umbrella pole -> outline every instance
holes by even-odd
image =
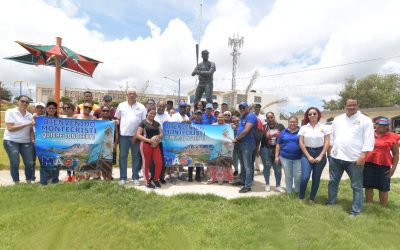
[[[55,101],[57,104],[59,108],[60,106],[60,83],[61,71],[61,67],[59,63],[59,58],[56,58],[55,77]],[[56,45],[60,47],[61,47],[62,42],[62,38],[58,37],[56,37]]]

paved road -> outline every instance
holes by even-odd
[[[209,185],[204,181],[200,183],[194,182],[191,183],[187,182],[178,181],[177,185],[167,184],[160,189],[156,189],[155,192],[161,195],[169,196],[186,193],[207,194],[212,194],[224,197],[230,199],[241,197],[248,197],[252,196],[261,197],[280,194],[274,191],[275,181],[273,176],[273,172],[271,172],[270,182],[272,191],[267,193],[264,189],[266,185],[262,174],[254,176],[254,184],[251,192],[244,194],[239,194],[238,192],[239,188],[226,183],[222,185],[215,184]],[[8,170],[0,171],[0,184],[5,186],[13,184]],[[152,191],[148,189],[144,186],[143,178],[141,179],[142,186],[137,187],[133,185],[132,181],[127,181],[126,187],[131,188],[135,188],[148,192]],[[322,175],[322,179],[329,180],[328,166],[326,166]],[[119,179],[119,170],[114,167],[113,175],[115,179]],[[64,180],[66,176],[66,171],[60,171],[60,180]],[[395,174],[396,179],[400,177],[400,165]],[[282,177],[282,186],[285,187],[284,174]],[[23,171],[20,171],[21,182],[24,176]],[[343,180],[348,178],[347,174],[343,174]],[[37,171],[35,176],[39,177],[39,172]],[[128,173],[130,173],[131,169],[128,169]]]

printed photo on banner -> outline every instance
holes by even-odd
[[[97,120],[64,119],[45,117],[38,117],[36,121],[35,130],[36,130],[35,137],[36,142],[35,147],[41,165],[49,169],[64,169],[80,171],[85,171],[98,169],[102,166],[104,161],[112,161],[113,156],[114,136],[115,125],[113,121]]]
[[[163,138],[162,142],[164,158],[166,166],[190,166],[198,164],[216,165],[217,166],[232,162],[233,146],[234,148],[233,142],[234,134],[232,128],[228,125],[201,125],[171,122],[163,123]]]

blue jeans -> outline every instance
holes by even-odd
[[[312,170],[312,183],[310,195],[310,200],[314,201],[319,188],[320,181],[321,175],[325,166],[327,162],[326,155],[324,155],[322,159],[319,163],[315,164],[310,164],[310,163],[304,154],[301,159],[301,163],[302,173],[300,189],[299,198],[304,200],[307,186]],[[319,148],[306,148],[308,153],[314,158],[317,158],[321,153],[323,147]]]
[[[40,184],[45,185],[47,185],[49,179],[53,180],[52,181],[52,183],[58,183],[59,181],[59,169],[54,169],[48,170],[46,167],[42,166],[40,168]]]
[[[332,205],[336,203],[337,199],[339,184],[344,171],[347,173],[350,178],[351,184],[353,191],[353,196],[352,209],[351,214],[358,215],[361,211],[363,207],[363,167],[357,167],[355,162],[344,161],[330,157],[329,162],[329,174],[330,178],[328,186],[328,200],[327,204]]]
[[[253,158],[256,145],[255,143],[250,143],[240,142],[236,144],[239,146],[238,151],[239,161],[240,159],[241,170],[240,177],[242,182],[246,188],[251,188],[253,180],[254,174],[254,162]]]
[[[34,180],[33,173],[34,171],[33,166],[33,147],[32,143],[20,143],[8,140],[3,140],[3,145],[8,156],[10,163],[10,173],[12,178],[14,182],[20,182],[19,175],[19,169],[20,159],[19,157],[21,154],[25,168],[25,177],[28,182]]]
[[[276,185],[278,187],[280,186],[282,174],[282,166],[280,163],[276,164],[274,160],[275,156],[275,151],[274,149],[270,149],[266,147],[261,147],[260,150],[260,156],[264,167],[263,172],[263,173],[265,180],[266,185],[269,185],[270,173],[271,166],[273,168],[275,177]]]
[[[293,181],[294,179],[295,192],[299,192],[300,191],[301,173],[301,161],[300,159],[296,160],[292,160],[281,157],[280,158],[284,170],[285,176],[285,180],[287,193],[291,193],[292,191]]]
[[[119,160],[120,176],[120,180],[127,180],[127,163],[129,151],[129,149],[131,150],[132,164],[132,179],[135,180],[139,180],[139,174],[141,161],[139,148],[140,144],[139,140],[136,143],[132,144],[132,136],[120,136],[119,141],[119,145],[120,155]]]

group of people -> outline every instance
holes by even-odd
[[[25,166],[25,177],[28,183],[35,181],[35,171],[36,154],[33,146],[35,118],[39,116],[57,117],[62,118],[115,120],[116,126],[114,145],[119,145],[119,158],[120,184],[124,185],[128,178],[128,156],[130,150],[131,156],[132,178],[134,185],[141,185],[139,174],[142,169],[145,185],[149,188],[160,188],[167,178],[173,183],[182,178],[184,171],[182,167],[165,166],[162,149],[163,122],[179,122],[210,125],[230,125],[234,131],[232,164],[225,164],[221,166],[207,166],[200,164],[195,164],[188,169],[188,182],[193,181],[193,170],[195,169],[194,180],[201,181],[207,169],[209,176],[208,184],[217,182],[221,184],[226,181],[240,187],[239,193],[250,193],[253,183],[256,158],[260,158],[264,167],[265,191],[271,192],[270,177],[271,167],[274,171],[275,183],[274,191],[286,193],[296,192],[301,200],[305,200],[308,183],[311,177],[312,183],[308,203],[314,203],[318,192],[321,175],[326,164],[329,160],[328,205],[336,204],[339,184],[344,170],[349,175],[353,192],[353,202],[351,214],[355,217],[362,211],[364,199],[363,187],[365,189],[366,201],[371,203],[373,196],[373,189],[378,189],[381,206],[387,206],[390,178],[395,172],[399,157],[398,142],[399,136],[389,131],[389,120],[384,117],[377,119],[373,125],[372,120],[358,111],[358,101],[354,98],[349,98],[345,104],[345,113],[335,118],[331,125],[320,123],[321,113],[318,108],[310,107],[306,111],[299,127],[299,119],[294,116],[289,118],[287,128],[276,121],[274,113],[260,114],[261,104],[250,105],[246,102],[239,103],[239,111],[231,112],[227,104],[223,103],[220,110],[218,103],[207,103],[200,101],[194,104],[193,108],[182,99],[175,110],[171,102],[148,100],[145,106],[137,101],[137,91],[131,88],[126,91],[127,100],[119,104],[116,109],[111,106],[112,98],[105,95],[100,106],[93,103],[91,91],[85,92],[85,101],[77,107],[71,103],[63,103],[62,114],[58,114],[58,104],[51,101],[46,104],[36,103],[33,115],[28,110],[29,100],[28,96],[20,96],[17,107],[6,111],[6,128],[3,143],[9,158],[11,177],[15,183],[19,183],[19,155],[21,155]],[[40,183],[44,185],[50,180],[54,183],[58,182],[59,174],[58,170],[48,170],[41,166],[40,171]],[[104,179],[112,180],[112,167],[102,173]],[[75,176],[74,172],[68,172],[67,181],[74,181]],[[282,168],[285,174],[285,188],[281,187]],[[116,163],[117,159],[115,149],[111,165]],[[236,175],[240,175],[239,181],[233,182]]]

